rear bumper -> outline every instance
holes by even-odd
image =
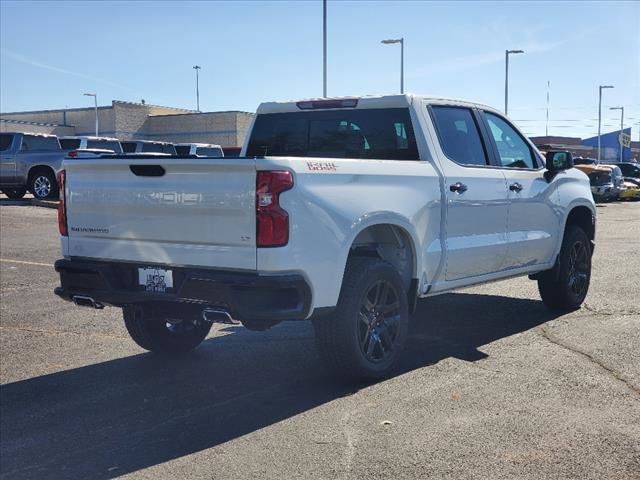
[[[62,259],[55,262],[55,269],[60,275],[61,286],[53,291],[63,299],[70,301],[76,296],[90,297],[97,302],[119,307],[129,304],[151,302],[171,304],[174,309],[182,304],[185,308],[214,307],[226,309],[234,319],[274,321],[303,319],[308,317],[311,301],[311,290],[303,276],[294,274],[278,275],[265,275],[249,272],[237,272],[121,262],[108,262],[70,259]],[[173,288],[167,293],[145,292],[145,287],[138,285],[138,267],[170,268],[173,275]]]

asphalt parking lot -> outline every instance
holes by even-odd
[[[90,311],[59,300],[52,292],[58,279],[51,265],[58,257],[56,210],[1,199],[0,204],[0,384],[0,479],[29,478],[101,479],[121,476],[135,478],[240,478],[279,479],[291,478],[612,479],[640,479],[640,202],[601,205],[591,290],[582,310],[556,318],[540,302],[535,283],[523,278],[500,282],[422,301],[413,320],[411,339],[396,376],[371,386],[347,387],[335,384],[320,367],[309,323],[282,324],[267,332],[250,332],[238,326],[216,325],[202,346],[184,358],[168,361],[142,351],[128,338],[118,308]]]

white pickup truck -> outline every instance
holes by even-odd
[[[524,275],[538,281],[541,298],[551,309],[563,311],[579,308],[588,291],[594,242],[596,212],[587,176],[574,168],[568,152],[548,152],[546,161],[524,135],[498,111],[475,103],[410,95],[368,97],[261,104],[240,158],[187,158],[124,156],[105,159],[65,160],[59,216],[63,259],[55,263],[62,283],[55,293],[75,304],[99,308],[107,304],[123,308],[125,324],[134,341],[147,350],[174,354],[195,348],[208,334],[212,322],[238,320],[250,329],[263,330],[283,320],[312,319],[321,356],[337,374],[359,379],[375,379],[390,374],[406,340],[409,317],[418,299],[471,285]]]

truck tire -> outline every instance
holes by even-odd
[[[198,346],[208,334],[211,328],[211,323],[200,321],[196,322],[184,319],[180,322],[169,322],[165,319],[153,314],[150,308],[137,305],[128,305],[123,308],[123,316],[126,327],[132,339],[141,347],[154,353],[174,355],[188,352]]]
[[[26,193],[26,188],[16,188],[12,189],[3,189],[2,191],[9,199],[16,200],[23,198]]]
[[[57,198],[58,194],[58,185],[53,171],[47,168],[39,168],[30,174],[29,181],[29,189],[35,198],[39,200]]]
[[[397,362],[405,343],[408,329],[408,305],[406,293],[401,279],[395,268],[388,263],[376,258],[366,257],[353,257],[348,261],[337,306],[333,314],[313,320],[318,351],[326,366],[336,375],[345,379],[359,381],[368,381],[381,379],[389,375]]]
[[[538,287],[542,300],[551,311],[563,313],[578,309],[586,297],[590,283],[592,250],[590,241],[583,229],[575,225],[568,225],[566,228],[561,249],[556,267],[548,272],[544,272],[538,279]]]

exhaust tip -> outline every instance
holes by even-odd
[[[233,320],[229,312],[226,310],[218,308],[207,308],[202,311],[202,319],[207,322],[211,323],[215,323],[234,324]]]
[[[97,302],[91,297],[79,295],[72,296],[72,301],[78,306],[86,307],[90,307],[96,309],[103,309],[104,305],[99,302]]]

